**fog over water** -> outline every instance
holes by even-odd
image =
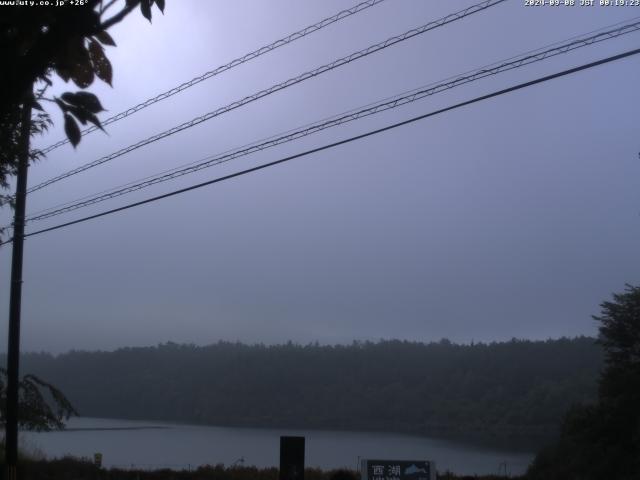
[[[638,116],[640,73],[637,56],[494,99],[259,172],[128,211],[28,239],[25,248],[22,350],[61,352],[73,349],[110,349],[131,345],[153,345],[168,341],[207,344],[219,340],[274,343],[287,341],[333,343],[394,338],[428,341],[446,337],[459,342],[594,335],[597,327],[590,317],[611,293],[640,282],[640,213]],[[275,94],[28,196],[29,213],[147,176],[561,40],[631,18],[638,9],[593,7],[532,8],[514,0],[425,34]],[[137,13],[112,29],[118,47],[107,49],[114,68],[114,89],[98,83],[91,87],[111,115],[353,4],[342,1],[209,2],[182,0],[167,3],[166,15],[155,14],[151,25]],[[473,4],[468,0],[443,2],[388,1],[190,89],[82,140],[76,152],[67,144],[30,169],[30,186],[364,47]],[[478,82],[409,105],[127,196],[29,226],[28,232],[196,183],[360,133],[518,83],[634,48],[640,35],[634,33]],[[0,304],[8,311],[10,247],[0,248]],[[36,144],[45,146],[63,137],[60,113],[53,111],[54,129]],[[0,348],[6,348],[6,322],[0,330]],[[9,222],[9,210],[3,210],[1,221]],[[57,82],[54,93],[70,87]]]

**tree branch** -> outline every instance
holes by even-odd
[[[119,0],[111,0],[105,5],[101,5],[100,14],[101,15],[103,14]]]
[[[115,15],[107,20],[101,23],[99,27],[101,31],[106,30],[112,26],[122,21],[129,13],[135,9],[139,2],[133,3],[135,4],[128,5]]]

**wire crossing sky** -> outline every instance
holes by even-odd
[[[421,26],[392,37],[329,63],[306,72],[224,106],[133,144],[101,158],[62,174],[29,188],[27,193],[32,193],[74,175],[103,164],[137,149],[212,119],[265,97],[300,83],[351,63],[355,61],[430,31],[480,12],[504,2],[505,0],[486,0]]]
[[[122,196],[30,224],[25,250],[22,339],[23,351],[107,350],[168,342],[206,344],[222,341],[271,344],[285,342],[337,344],[393,338],[414,341],[484,342],[598,334],[590,315],[598,315],[600,303],[629,284],[640,284],[640,242],[637,107],[640,102],[638,55],[556,78],[504,95],[497,92],[638,49],[637,8],[525,7],[521,1],[504,2],[495,8],[391,48],[234,110],[222,118],[128,153],[121,162],[108,162],[27,196],[30,217],[123,192]],[[184,0],[168,3],[165,13],[150,24],[138,14],[110,31],[118,46],[110,51],[115,88],[100,84],[91,87],[109,112],[123,112],[158,92],[168,92],[214,65],[223,65],[300,28],[331,17],[348,6],[341,0],[219,3]],[[125,121],[110,123],[109,135],[87,135],[75,151],[70,145],[53,150],[28,173],[34,186],[208,111],[330,63],[425,22],[474,6],[478,0],[452,0],[445,2],[385,2],[253,60],[136,112]],[[10,245],[0,249],[0,303],[7,302]],[[34,149],[64,137],[63,123],[56,117],[48,136],[34,138]],[[51,95],[59,95],[71,87],[54,78]],[[186,174],[215,165],[215,174]],[[85,221],[73,229],[61,225]],[[56,227],[48,236],[36,232]],[[1,224],[10,222],[7,208]]]
[[[639,54],[640,49],[636,49],[613,56],[530,81],[444,108],[363,134],[319,147],[246,170],[198,184],[145,200],[107,211],[26,234],[25,237],[38,235],[95,219],[167,198],[254,172],[292,160],[366,138],[375,135],[456,109],[542,83],[558,78]],[[11,243],[7,241],[0,244]]]
[[[101,122],[103,127],[130,116],[139,111],[149,106],[166,99],[204,81],[286,45],[305,37],[326,27],[365,10],[386,0],[367,0],[347,9],[341,11],[314,24],[286,36],[250,52],[223,65],[196,77],[173,88],[106,119]],[[65,138],[43,149],[44,154],[48,153],[63,145],[68,144],[69,140]],[[91,126],[82,130],[82,137],[100,129],[95,126]]]
[[[284,135],[278,136],[265,142],[258,143],[199,162],[185,168],[181,168],[119,187],[105,193],[72,202],[62,207],[49,209],[43,213],[27,216],[27,222],[42,220],[66,213],[104,201],[207,168],[284,143],[330,128],[368,116],[402,106],[467,83],[537,62],[587,46],[638,31],[640,27],[640,21],[635,21],[592,35],[562,43],[552,48],[545,49],[532,53],[523,54],[509,61],[483,67],[473,72],[459,75],[453,80],[440,82],[415,91],[378,102],[370,106],[298,129]]]

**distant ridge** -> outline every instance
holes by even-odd
[[[111,352],[71,352],[54,356],[42,352],[23,356],[22,371],[38,375],[62,389],[83,416],[206,424],[229,426],[277,427],[391,431],[431,436],[466,438],[480,441],[537,446],[553,437],[564,413],[572,404],[590,402],[595,396],[602,355],[593,338],[579,337],[540,341],[519,340],[461,345],[444,340],[427,344],[395,340],[328,346],[316,344],[252,345],[224,342],[206,346],[180,345],[171,342],[153,347],[122,348]]]

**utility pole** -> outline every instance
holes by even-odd
[[[7,394],[5,436],[5,446],[6,480],[17,480],[18,438],[18,417],[20,334],[21,306],[22,276],[27,180],[31,126],[31,100],[33,85],[25,95],[21,110],[19,146],[13,233],[10,294],[7,369]]]

